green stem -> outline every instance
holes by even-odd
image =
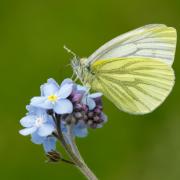
[[[88,180],[98,180],[98,179],[95,175],[89,168],[84,161],[80,154],[74,141],[72,141],[72,146],[68,144],[64,138],[64,136],[61,130],[61,118],[60,116],[56,116],[57,131],[58,135],[57,137],[60,141],[64,147],[66,151],[76,166],[84,175]],[[73,150],[73,148],[75,148],[74,150],[79,154],[77,155]]]

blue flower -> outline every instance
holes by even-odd
[[[43,84],[41,87],[41,96],[39,97],[35,97],[31,99],[31,103],[29,103],[33,106],[41,108],[48,110],[52,109],[58,114],[67,114],[72,113],[73,109],[73,107],[72,103],[68,98],[72,92],[73,88],[73,83],[68,79],[64,80],[61,85],[61,86],[58,85],[54,79],[48,79],[47,83]]]
[[[81,121],[79,121],[76,125],[75,123],[72,127],[72,135],[76,137],[86,137],[88,133],[87,127],[83,120]],[[68,138],[68,127],[72,126],[68,124],[66,124],[63,120],[61,124],[61,129],[66,138]]]
[[[87,127],[83,121],[80,121],[74,126],[73,131],[73,135],[78,137],[82,137],[80,138],[85,137],[89,134],[88,133]]]
[[[43,147],[45,151],[45,152],[49,152],[57,150],[56,149],[56,138],[52,136],[45,138],[45,140],[43,142]]]
[[[43,110],[38,108],[34,108],[30,106],[28,106],[28,107],[30,111],[25,117],[20,120],[21,125],[26,128],[21,130],[20,129],[19,133],[25,136],[28,135],[35,133],[36,133],[40,136],[44,137],[52,134],[52,133],[55,129],[53,119]]]
[[[74,88],[74,93],[73,93],[74,95],[72,99],[72,101],[76,101],[75,102],[79,100],[80,99],[82,104],[87,105],[89,109],[89,110],[93,110],[96,106],[96,104],[95,99],[100,98],[101,98],[102,94],[102,93],[99,92],[95,93],[89,94],[89,88],[85,86],[77,85],[75,85]]]
[[[89,110],[93,110],[96,106],[96,103],[94,99],[99,98],[102,96],[102,93],[101,93],[97,92],[99,93],[87,94],[87,95],[83,97],[82,102],[84,104],[88,106]]]
[[[32,137],[31,140],[33,143],[38,144],[42,144],[44,149],[46,153],[53,151],[57,150],[56,149],[56,138],[52,136],[43,137],[38,135],[40,134],[36,133],[33,133],[31,137]]]

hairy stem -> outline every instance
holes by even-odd
[[[88,180],[98,180],[96,176],[94,174],[85,163],[79,152],[74,140],[73,141],[72,136],[69,140],[71,141],[70,145],[69,143],[67,143],[61,130],[61,117],[58,115],[56,115],[57,134],[58,134],[57,138],[59,139],[69,156],[76,166],[84,175]]]

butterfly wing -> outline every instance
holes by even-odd
[[[158,24],[150,24],[126,33],[115,38],[105,44],[96,51],[88,58],[86,63],[89,65],[97,61],[104,59],[114,58],[121,57],[147,57],[157,59],[162,61],[170,65],[172,65],[173,64],[176,45],[177,37],[176,31],[175,29],[171,27],[167,27],[166,25]]]
[[[97,91],[103,92],[106,97],[116,105],[119,109],[132,114],[145,114],[150,112],[157,108],[160,104],[164,101],[171,91],[174,84],[174,80],[175,78],[173,69],[165,63],[155,59],[150,58],[136,57],[130,57],[126,58],[117,58],[102,60],[96,62],[91,65],[91,70],[94,75],[93,81],[91,81],[91,88]]]

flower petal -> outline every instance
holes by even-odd
[[[88,133],[88,132],[87,128],[81,128],[75,127],[73,131],[73,134],[78,137],[86,137]]]
[[[87,96],[94,99],[102,96],[103,94],[99,92],[98,93],[94,93]]]
[[[64,85],[60,87],[60,89],[57,94],[57,96],[61,98],[62,99],[66,98],[72,93],[73,85],[74,84],[64,84]]]
[[[87,98],[87,104],[89,108],[89,110],[93,110],[95,108],[96,104],[94,100],[90,98]]]
[[[62,99],[60,100],[56,103],[54,107],[54,111],[58,114],[68,114],[72,113],[73,110],[73,106],[70,100],[66,99]]]
[[[39,104],[41,104],[48,98],[44,97],[33,97],[31,100],[30,105],[35,106]]]
[[[45,123],[46,121],[46,124],[50,124],[54,126],[55,128],[55,123],[52,117],[51,116],[46,114],[44,117],[45,122],[44,120]]]
[[[36,132],[34,133],[33,133],[31,137],[31,141],[36,144],[42,144],[44,141],[46,137],[39,136]]]
[[[25,127],[28,128],[33,126],[35,122],[36,116],[29,115],[25,117],[20,120],[20,124]]]
[[[47,83],[51,83],[55,85],[55,86],[59,88],[59,84],[52,78],[49,78],[47,81]]]
[[[79,137],[83,137],[87,136],[88,132],[87,127],[83,120],[82,120],[78,122],[79,123],[75,125],[73,129],[73,135]]]
[[[43,103],[38,105],[38,107],[45,109],[53,109],[54,104],[50,101],[48,100],[47,100]]]
[[[32,127],[30,128],[26,128],[19,131],[20,134],[26,136],[31,134],[35,132],[37,129],[36,127]]]
[[[31,101],[30,105],[41,108],[46,109],[52,109],[53,108],[53,104],[46,98],[48,97],[35,97],[31,99]]]
[[[27,115],[36,115],[38,113],[36,113],[39,108],[35,107],[31,105],[27,105],[26,108],[28,110]]]
[[[54,81],[56,80],[50,79],[49,78],[48,83],[43,84],[41,87],[41,94],[44,96],[48,96],[54,94],[59,90],[59,85]]]
[[[87,105],[89,108],[89,110],[93,110],[96,106],[96,105],[95,101],[91,98],[90,98],[87,96],[82,99],[82,103]]]
[[[65,85],[66,84],[72,84],[73,82],[70,78],[66,78],[66,79],[62,81],[61,86]]]
[[[56,139],[53,137],[47,137],[44,141],[43,143],[43,147],[45,151],[46,152],[50,152],[54,150],[56,150]]]
[[[51,135],[54,130],[54,126],[51,124],[42,124],[39,128],[37,132],[38,134],[38,135],[42,136],[46,136]]]
[[[88,90],[88,88],[84,86],[78,85],[77,86],[77,91],[83,91],[87,92]]]

